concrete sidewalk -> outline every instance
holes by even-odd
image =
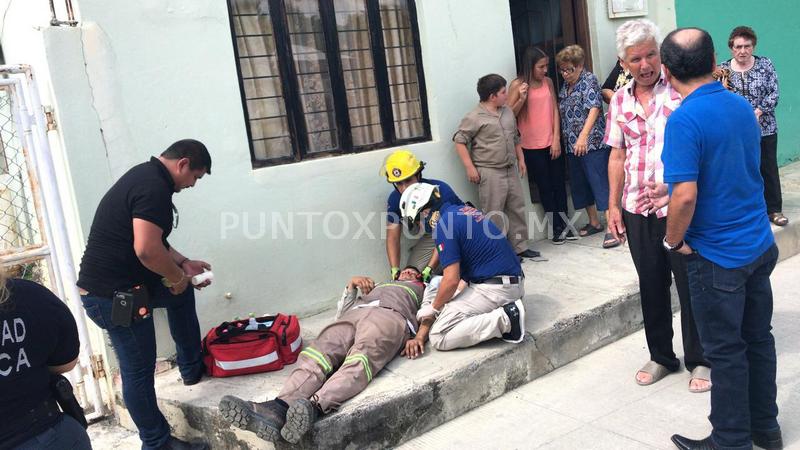
[[[319,448],[383,448],[395,446],[459,416],[504,394],[639,329],[641,322],[637,280],[627,247],[605,250],[601,248],[602,235],[558,246],[542,240],[535,245],[550,261],[524,263],[527,293],[525,297],[527,337],[523,343],[514,345],[495,340],[473,348],[448,352],[437,352],[428,346],[424,357],[414,361],[397,358],[379,374],[365,392],[343,405],[340,411],[319,421],[308,438],[301,446]],[[217,416],[217,403],[223,395],[230,394],[258,401],[274,397],[292,366],[278,372],[223,379],[207,379],[191,388],[183,386],[175,369],[157,376],[159,404],[178,437],[205,438],[216,448],[264,448],[265,443],[251,434],[228,427]],[[800,249],[800,163],[783,169],[785,214],[792,220],[789,226],[779,229],[774,227],[782,258],[796,254]],[[301,320],[304,337],[309,341],[333,318],[333,311]],[[646,359],[647,352],[643,348],[630,356],[637,366]],[[123,424],[132,425],[120,406],[120,417]]]
[[[640,331],[574,362],[451,421],[399,447],[404,450],[425,449],[499,448],[552,449],[675,449],[669,437],[676,433],[698,439],[706,437],[712,429],[706,418],[710,410],[708,393],[694,394],[687,392],[689,375],[685,370],[674,374],[651,386],[643,387],[634,384],[634,373],[641,365],[646,352],[644,332]],[[773,324],[778,356],[778,394],[779,416],[786,449],[800,449],[800,326],[800,305],[797,301],[797,293],[800,289],[800,255],[779,264],[772,276],[775,306]],[[673,327],[678,330],[681,324],[676,316]],[[675,342],[675,349],[681,348],[679,335]]]

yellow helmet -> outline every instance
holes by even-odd
[[[385,176],[390,183],[394,183],[402,181],[420,172],[425,166],[424,162],[418,160],[416,156],[411,151],[405,150],[398,150],[390,154],[384,161],[380,171],[381,176]]]

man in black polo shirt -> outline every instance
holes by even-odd
[[[138,429],[143,449],[206,448],[204,444],[190,444],[171,437],[169,425],[157,407],[154,385],[156,342],[152,316],[131,322],[129,326],[119,325],[122,308],[111,314],[114,294],[128,292],[135,286],[143,286],[149,297],[149,308],[163,307],[167,309],[169,328],[177,349],[177,361],[184,384],[189,385],[199,382],[203,373],[200,329],[196,313],[194,291],[188,288],[191,277],[211,268],[206,262],[188,259],[166,241],[173,228],[173,211],[177,228],[177,211],[172,202],[172,194],[191,187],[211,169],[211,158],[205,146],[200,141],[186,139],[174,143],[158,157],[130,169],[109,190],[99,204],[91,228],[86,249],[81,262],[78,282],[87,316],[99,326],[107,331],[119,362],[125,404]],[[195,287],[199,289],[209,284],[205,282]]]

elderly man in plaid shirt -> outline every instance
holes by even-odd
[[[621,242],[628,238],[632,259],[638,273],[644,325],[651,360],[636,373],[636,383],[649,386],[680,367],[680,362],[673,351],[672,340],[673,334],[670,285],[674,274],[681,307],[681,327],[683,339],[685,367],[691,372],[689,387],[690,392],[704,392],[710,389],[710,370],[704,358],[690,304],[686,266],[682,255],[666,251],[662,244],[666,229],[667,208],[661,156],[666,122],[669,116],[680,104],[680,96],[665,79],[661,71],[658,30],[651,21],[640,19],[626,22],[617,31],[616,39],[618,55],[624,68],[632,74],[633,80],[617,91],[611,99],[604,142],[612,147],[608,170],[610,195],[608,224],[610,233]]]

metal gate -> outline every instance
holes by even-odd
[[[81,347],[78,365],[68,375],[89,418],[93,419],[106,414],[98,380],[103,376],[102,358],[97,358],[92,351],[84,313],[75,281],[75,270],[62,206],[57,188],[52,157],[47,138],[47,123],[31,67],[24,65],[0,66],[0,158],[0,265],[12,276],[35,281],[47,287],[67,303],[77,322]]]

